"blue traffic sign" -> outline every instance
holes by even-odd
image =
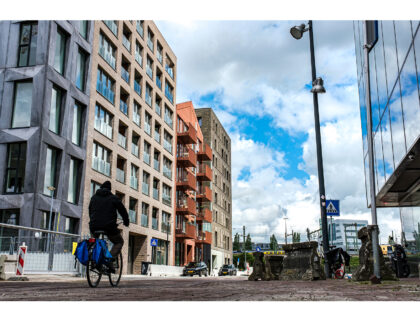
[[[158,244],[158,240],[154,238],[152,238],[151,241],[151,245],[152,247],[156,247]]]
[[[261,252],[261,248],[257,246],[256,249],[257,252]]]
[[[327,216],[339,216],[340,214],[339,204],[339,200],[326,200],[326,212]]]

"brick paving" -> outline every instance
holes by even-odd
[[[264,281],[251,282],[245,277],[206,277],[160,278],[156,277],[124,278],[117,288],[112,288],[106,278],[102,280],[98,288],[94,289],[88,287],[86,280],[78,278],[34,278],[27,282],[0,282],[0,301],[98,301],[317,301],[416,301],[420,301],[420,280],[416,278],[403,279],[397,282],[385,282],[379,285],[371,285],[367,283],[357,283],[344,280],[310,281]]]

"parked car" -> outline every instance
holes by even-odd
[[[208,276],[208,270],[207,265],[203,262],[191,262],[184,268],[183,272],[183,276],[188,276],[199,275],[200,277],[203,276],[201,275]]]
[[[224,264],[220,269],[218,274],[219,276],[234,275],[236,276],[237,274],[237,269],[233,264],[227,265],[229,264]]]

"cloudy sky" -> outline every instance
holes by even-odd
[[[244,224],[255,241],[267,241],[273,232],[282,242],[284,233],[284,215],[288,217],[288,229],[303,233],[308,226],[311,230],[317,229],[320,212],[318,200],[318,183],[312,95],[309,91],[311,76],[308,34],[298,41],[292,38],[289,32],[290,27],[302,23],[299,21],[184,21],[156,21],[159,28],[178,58],[177,91],[177,104],[191,99],[196,107],[212,107],[232,139],[233,233],[238,232]],[[370,210],[366,206],[365,184],[363,170],[361,129],[359,113],[355,53],[352,21],[314,21],[315,48],[317,75],[323,78],[327,93],[319,96],[326,193],[328,199],[339,199],[343,218],[370,219]],[[378,217],[382,239],[386,240],[391,230],[400,231],[398,211],[378,209]]]

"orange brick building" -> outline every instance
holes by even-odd
[[[176,105],[176,113],[177,117],[176,126],[176,145],[177,149],[176,162],[176,187],[175,198],[176,202],[175,217],[175,244],[174,251],[175,265],[180,266],[186,265],[189,261],[204,261],[210,268],[212,235],[211,231],[212,213],[211,205],[212,197],[211,183],[212,179],[212,151],[209,145],[204,142],[202,133],[195,113],[193,103],[190,101],[182,103]]]

